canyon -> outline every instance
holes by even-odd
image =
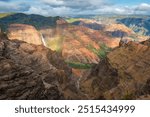
[[[69,23],[65,18],[57,17],[47,17],[35,15],[28,15],[19,13],[7,16],[0,19],[1,32],[0,33],[0,93],[0,99],[73,99],[147,99],[150,94],[150,86],[149,88],[150,74],[150,37],[146,34],[139,34],[131,28],[123,24],[115,22],[111,22],[110,24],[103,24],[94,20],[81,18]],[[42,20],[39,24],[39,20]],[[43,23],[44,21],[44,25],[40,25]]]

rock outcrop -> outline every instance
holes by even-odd
[[[2,34],[0,34],[0,99],[80,99],[84,98],[84,95],[80,94],[80,93],[77,89],[76,85],[71,78],[71,70],[65,63],[60,55],[48,49],[43,46],[39,46],[26,43],[21,41],[15,40],[8,40],[6,35]]]
[[[56,23],[58,25],[67,25],[68,24],[66,20],[65,22],[65,20],[61,18],[57,20]]]
[[[83,92],[89,96],[89,99],[138,99],[144,97],[145,97],[150,94],[150,44],[148,39],[147,41],[140,43],[130,41],[126,44],[119,47],[115,49],[107,55],[106,59],[100,62],[99,65],[95,66],[91,72],[87,79],[81,81],[80,84],[82,92]]]
[[[25,24],[11,24],[8,29],[8,38],[11,40],[15,40],[15,39],[27,42],[27,43],[37,45],[42,45],[41,35],[40,34],[33,26]]]

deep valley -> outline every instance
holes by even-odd
[[[49,17],[32,14],[31,15],[22,13],[10,13],[6,14],[0,14],[0,99],[25,99],[29,100],[30,99],[34,100],[38,99],[57,100],[61,99],[66,100],[70,99],[77,100],[94,99],[92,100],[113,99],[150,99],[150,16],[130,15],[104,15],[94,16],[62,17],[58,16],[54,17]]]

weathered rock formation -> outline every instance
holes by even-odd
[[[75,84],[71,78],[71,70],[65,63],[60,55],[48,49],[43,46],[39,46],[26,43],[21,41],[15,40],[11,41],[7,39],[6,35],[2,34],[0,34],[0,99],[82,99],[84,96],[80,94],[80,93],[77,89]]]
[[[25,24],[11,24],[8,29],[8,38],[11,40],[15,40],[15,39],[27,42],[27,43],[37,45],[42,45],[41,35],[40,34],[33,26]]]
[[[149,40],[139,43],[130,41],[126,44],[122,44],[107,55],[106,59],[101,60],[99,64],[94,67],[93,68],[88,76],[80,78],[80,80],[76,79],[72,76],[71,70],[65,63],[60,55],[48,49],[43,46],[39,46],[26,43],[21,41],[15,40],[12,41],[8,40],[6,35],[0,33],[0,95],[0,99],[149,99],[150,91],[150,63],[149,65],[150,57],[150,45]]]
[[[107,55],[107,58],[99,63],[91,72],[91,76],[90,74],[87,79],[81,81],[80,84],[82,92],[83,92],[89,96],[89,99],[137,99],[143,97],[145,97],[150,94],[150,44],[148,39],[147,41],[140,43],[133,42],[131,41],[126,44],[119,47],[115,49]]]

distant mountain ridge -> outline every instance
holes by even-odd
[[[57,20],[61,19],[60,18],[59,16],[53,17],[47,17],[39,15],[32,14],[30,15],[25,14],[21,13],[15,13],[17,14],[13,14],[0,18],[0,27],[5,31],[6,31],[9,25],[12,24],[16,23],[19,24],[26,24],[34,26],[37,29],[39,29],[47,27],[52,27],[56,26],[57,22]]]
[[[117,22],[125,24],[126,26],[132,29],[132,30],[140,35],[150,36],[150,16],[148,17],[144,18],[146,17],[142,18],[143,17],[138,18],[130,17],[129,18],[117,19]]]

